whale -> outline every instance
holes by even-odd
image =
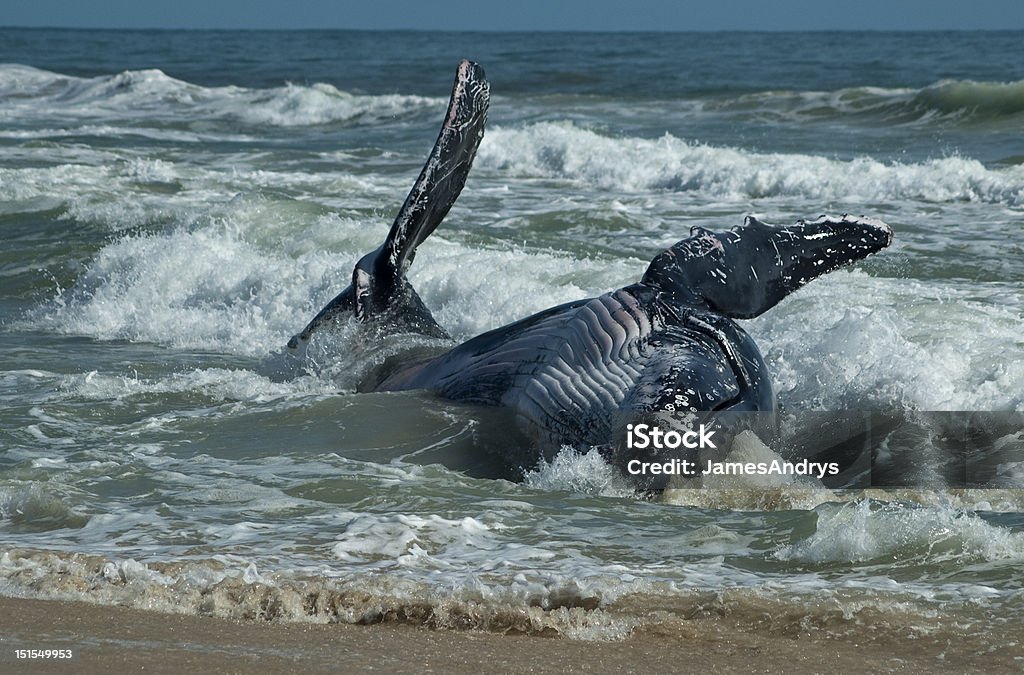
[[[866,216],[826,215],[785,226],[771,225],[749,215],[731,229],[690,228],[689,235],[655,256],[636,282],[595,297],[575,300],[540,312],[482,334],[437,353],[412,352],[392,358],[359,388],[363,391],[423,390],[456,403],[508,410],[518,433],[543,455],[564,446],[607,448],[620,465],[632,456],[620,441],[635,422],[667,414],[676,419],[687,413],[775,412],[777,403],[768,368],[756,343],[737,321],[760,316],[813,279],[878,252],[892,244],[893,230],[883,221]],[[406,278],[419,245],[438,227],[464,187],[484,131],[489,103],[489,85],[482,67],[466,59],[458,64],[451,96],[437,140],[382,244],[356,262],[350,284],[287,343],[297,351],[318,331],[348,320],[375,327],[374,334],[403,332],[450,340]]]

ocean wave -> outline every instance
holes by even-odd
[[[1003,622],[985,614],[993,602],[1019,612],[1012,597],[1003,597],[982,587],[943,593],[943,610],[894,586],[883,590],[830,588],[796,579],[787,585],[765,584],[759,589],[740,588],[711,590],[615,576],[580,580],[563,575],[543,580],[518,576],[506,579],[480,574],[461,583],[447,580],[418,581],[395,574],[323,574],[274,572],[237,556],[162,562],[26,549],[6,549],[0,556],[0,586],[11,595],[81,601],[173,613],[272,623],[406,624],[437,629],[471,630],[565,638],[586,641],[618,641],[638,632],[720,635],[725,626],[762,636],[795,637],[812,633],[870,643],[912,639],[919,642],[933,638],[939,645],[953,638],[978,649],[1001,644],[1009,637]]]
[[[876,120],[887,124],[940,123],[980,123],[1012,120],[1024,113],[1024,81],[1002,82],[984,82],[946,79],[922,88],[891,88],[867,86],[850,87],[832,91],[790,91],[770,90],[726,98],[692,102],[694,111],[733,114],[788,121],[829,120],[847,118],[861,118],[869,121]]]
[[[0,486],[0,531],[12,532],[42,532],[67,528],[81,528],[88,522],[88,518],[63,492],[78,492],[66,486],[43,483],[16,481],[1,481]],[[41,459],[33,462],[33,469],[45,470],[54,468],[58,469],[62,468],[63,461]]]
[[[624,638],[638,621],[630,617],[610,615],[598,607],[600,600],[586,584],[569,579],[533,582],[520,578],[506,586],[475,579],[439,594],[437,585],[396,576],[376,575],[315,576],[260,571],[254,563],[232,556],[218,556],[213,559],[175,563],[146,563],[133,559],[110,559],[99,556],[70,555],[47,551],[6,550],[0,556],[0,584],[9,593],[140,607],[165,612],[216,616],[224,618],[277,622],[348,623],[354,624],[405,623],[436,628],[469,629],[544,635],[556,635],[585,640],[611,640]]]
[[[1024,203],[1024,165],[992,169],[973,159],[954,156],[914,163],[886,163],[865,156],[847,161],[800,154],[757,153],[729,147],[716,147],[684,140],[668,134],[657,140],[630,137],[612,138],[569,122],[541,122],[518,128],[497,128],[489,131],[481,146],[478,166],[522,177],[540,177],[576,181],[619,192],[666,191],[694,193],[716,200],[795,198],[825,202],[838,201],[875,202],[879,201],[980,202],[1019,206]]]
[[[0,108],[7,118],[36,120],[40,117],[129,119],[152,118],[223,119],[255,126],[283,127],[308,126],[338,123],[377,123],[426,110],[440,109],[444,99],[399,95],[356,95],[338,89],[327,83],[298,84],[288,83],[279,87],[256,89],[235,86],[205,87],[173,78],[158,69],[134,70],[89,78],[80,78],[16,64],[0,64]]]
[[[92,335],[98,338],[156,342],[180,347],[230,349],[243,353],[265,354],[283,342],[283,336],[301,322],[293,307],[308,307],[309,300],[292,280],[293,263],[284,255],[269,255],[250,243],[215,229],[179,230],[167,234],[127,236],[101,250],[75,288],[64,294],[38,320],[58,332]]]
[[[0,214],[23,214],[58,209],[62,218],[101,226],[117,231],[171,222],[188,223],[210,219],[231,219],[242,206],[241,201],[260,202],[269,208],[271,198],[263,198],[260,191],[265,190],[278,194],[285,191],[306,201],[278,202],[273,206],[314,219],[322,209],[311,204],[339,201],[346,209],[376,208],[385,198],[391,197],[393,188],[388,178],[370,178],[343,171],[314,172],[293,170],[246,169],[244,165],[235,165],[229,170],[199,167],[189,163],[142,157],[130,152],[88,151],[69,153],[53,150],[54,163],[48,166],[12,168],[0,167]],[[234,161],[244,163],[246,158],[233,157]]]
[[[914,101],[928,109],[933,109],[945,114],[963,114],[978,118],[1016,117],[1024,112],[1024,81],[1004,82],[982,82],[958,80],[944,80],[915,93]]]
[[[75,285],[32,314],[26,323],[64,334],[88,335],[101,339],[122,339],[259,356],[278,350],[312,315],[348,284],[350,271],[359,254],[376,246],[386,233],[386,223],[324,215],[295,223],[294,215],[276,213],[260,200],[239,199],[213,218],[202,217],[195,225],[175,227],[163,232],[125,235],[102,247]],[[637,273],[636,261],[575,260],[555,253],[479,248],[435,238],[431,240],[431,263],[414,268],[410,277],[421,296],[429,302],[437,319],[454,335],[466,338],[561,302],[605,291],[600,284],[628,283]],[[327,332],[325,358],[335,358],[346,343]],[[491,276],[463,274],[469,248],[477,266],[491,270]],[[587,285],[563,281],[567,263]]]
[[[1005,358],[1010,345],[1018,344],[1021,305],[998,302],[998,289],[980,289],[975,285],[877,278],[857,270],[836,272],[800,290],[775,309],[745,326],[758,343],[772,374],[777,394],[789,410],[1020,410],[1024,405],[1024,362]],[[988,300],[986,290],[993,294],[994,301]]]
[[[1005,561],[1018,563],[1024,560],[1024,534],[991,524],[973,513],[956,509],[947,504],[933,507],[914,507],[891,503],[879,504],[867,499],[840,505],[827,504],[819,508],[816,528],[812,534],[778,550],[774,556],[780,560],[812,563],[884,561],[888,564],[903,566],[954,561],[960,566],[976,561],[997,562]]]

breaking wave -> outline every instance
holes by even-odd
[[[30,120],[49,115],[77,118],[107,118],[144,117],[148,119],[179,115],[184,110],[191,119],[225,119],[255,126],[287,127],[342,123],[374,123],[427,109],[440,108],[444,99],[398,95],[356,95],[340,90],[328,83],[299,84],[289,83],[279,87],[256,89],[235,86],[205,87],[173,78],[158,69],[132,70],[84,79],[15,64],[0,65],[0,99],[6,99],[5,108],[16,116],[20,112]]]
[[[922,88],[889,88],[865,86],[845,88],[833,91],[764,91],[723,99],[702,102],[697,108],[704,112],[738,113],[770,119],[791,120],[824,120],[849,117],[880,121],[889,124],[911,124],[936,122],[979,123],[1012,120],[1024,113],[1024,81],[1002,82],[986,82],[947,79]]]
[[[490,131],[481,147],[479,163],[491,169],[521,176],[571,180],[621,192],[659,190],[694,193],[721,200],[796,198],[828,202],[837,200],[867,202],[913,200],[927,202],[978,202],[1020,206],[1024,201],[1024,166],[991,169],[974,159],[953,156],[913,163],[886,163],[866,156],[847,161],[803,154],[757,153],[729,147],[715,147],[667,135],[659,139],[611,138],[569,122],[540,122],[520,128],[500,128]]]
[[[934,563],[952,559],[962,564],[972,561],[1009,561],[1017,563],[1024,559],[1024,534],[990,524],[973,513],[956,509],[947,504],[934,507],[927,507],[862,500],[854,503],[821,505],[818,510],[816,530],[813,534],[791,545],[783,547],[774,554],[780,560],[814,563],[884,561],[888,565],[906,566],[927,561]]]

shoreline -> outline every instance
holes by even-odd
[[[719,620],[698,619],[657,625],[615,642],[586,642],[563,638],[433,629],[399,624],[358,625],[254,622],[160,612],[71,601],[0,597],[0,668],[16,663],[20,672],[99,673],[133,671],[176,673],[186,668],[201,672],[322,673],[339,671],[479,673],[484,671],[547,673],[580,672],[705,672],[744,673],[754,669],[764,673],[821,672],[823,667],[839,672],[919,672],[923,670],[984,668],[988,672],[1018,672],[1024,663],[1024,652],[1020,644],[990,653],[972,652],[970,644],[953,644],[950,636],[857,644],[812,633],[789,637],[742,630]],[[14,649],[73,649],[73,660],[17,660]]]

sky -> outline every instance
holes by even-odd
[[[584,30],[593,31],[642,30],[887,30],[1024,29],[1024,0],[445,0],[199,0],[1,0],[0,5],[0,26],[111,28],[193,28],[298,29],[305,28],[459,30]]]

